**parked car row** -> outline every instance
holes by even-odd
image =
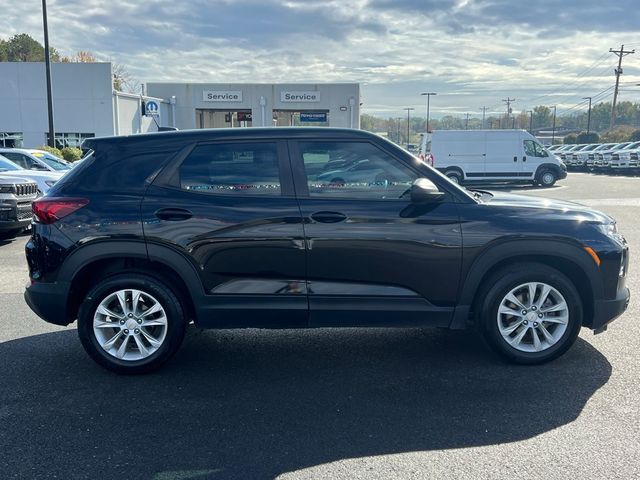
[[[640,141],[635,142],[631,142],[595,144],[562,145],[550,147],[549,151],[564,161],[569,170],[576,170],[589,171],[603,173],[610,173],[635,174],[640,173]]]
[[[32,202],[43,195],[71,168],[69,163],[47,152],[41,150],[8,148],[0,148],[0,238],[5,239],[14,237],[30,225],[32,217]]]

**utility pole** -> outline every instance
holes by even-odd
[[[397,128],[397,144],[400,145],[401,143],[400,126],[402,119],[402,117],[399,117],[395,120],[397,120],[396,124]]]
[[[533,121],[533,112],[534,111],[530,110],[527,112],[530,114],[529,131],[530,134],[533,135],[532,123]]]
[[[589,100],[588,115],[587,130],[587,134],[591,133],[590,132],[590,125],[591,111],[592,101],[592,97],[583,97],[583,99],[587,99]]]
[[[611,113],[610,130],[615,126],[616,116],[616,109],[617,99],[619,87],[619,82],[620,76],[623,72],[622,67],[622,58],[627,55],[635,53],[635,50],[625,51],[624,46],[622,44],[620,50],[614,50],[610,48],[609,52],[615,54],[618,58],[618,66],[614,71],[616,76],[616,80]]]
[[[552,136],[552,145],[554,144],[555,138],[556,117],[556,105],[553,105],[553,117]]]
[[[468,130],[469,114],[470,113],[466,113],[465,128],[465,130]]]
[[[55,147],[54,118],[53,115],[52,86],[51,77],[50,53],[48,33],[48,25],[46,5],[46,0],[42,0],[43,23],[44,35],[45,63],[46,77],[47,99],[49,133],[48,145],[51,147]]]
[[[512,99],[508,97],[506,98],[508,99],[502,99],[502,101],[506,104],[507,108],[507,114],[506,118],[507,122],[507,127],[508,125],[508,121],[510,117],[511,113],[511,103],[515,101],[517,99]]]
[[[486,128],[485,127],[485,114],[487,109],[488,108],[484,106],[479,110],[482,110],[482,129]]]
[[[434,92],[424,92],[420,95],[422,96],[426,96],[427,97],[426,106],[426,133],[430,133],[430,96],[433,96],[438,94]]]
[[[405,110],[407,110],[407,139],[406,144],[408,145],[410,142],[410,111],[415,110],[413,107],[406,107]]]

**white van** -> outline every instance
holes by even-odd
[[[442,172],[451,180],[457,183],[531,183],[550,188],[558,179],[563,179],[567,176],[565,164],[542,146],[535,137],[524,130],[439,130],[423,136],[420,151],[420,157]]]

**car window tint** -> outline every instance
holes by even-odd
[[[188,156],[180,167],[180,184],[182,189],[214,194],[259,195],[280,195],[280,185],[277,148],[276,143],[258,142],[246,142],[203,145],[196,147]]]
[[[300,142],[300,148],[303,159],[310,196],[376,199],[396,199],[409,188],[418,175],[398,160],[370,143],[364,142]]]

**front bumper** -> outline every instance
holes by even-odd
[[[624,313],[628,306],[630,299],[630,290],[625,287],[620,290],[616,298],[612,300],[596,300],[594,303],[594,311],[592,324],[590,327],[597,333],[603,332],[607,327],[608,324]]]
[[[25,228],[30,225],[32,219],[31,202],[29,201],[5,201],[0,204],[0,231],[16,230]]]
[[[25,301],[34,313],[44,320],[53,324],[65,326],[72,323],[73,319],[69,320],[67,313],[67,301],[69,289],[69,284],[65,282],[56,282],[54,283],[34,283],[27,285],[24,295]]]

